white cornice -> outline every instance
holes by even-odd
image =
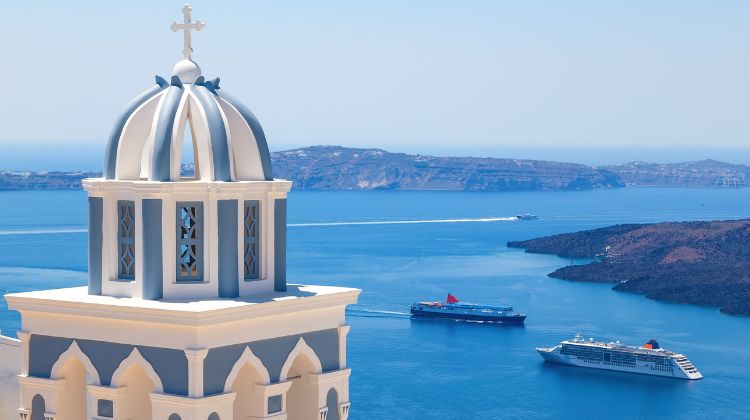
[[[17,311],[68,315],[155,323],[186,326],[204,326],[256,318],[290,314],[298,312],[355,304],[361,291],[358,289],[322,286],[301,286],[291,285],[292,293],[275,293],[248,297],[235,300],[226,299],[186,302],[149,301],[136,298],[122,298],[88,295],[85,287],[10,294],[5,296],[9,308]]]
[[[231,182],[213,181],[186,181],[172,182],[138,181],[106,180],[102,178],[87,178],[82,180],[83,189],[93,195],[103,192],[128,192],[151,193],[182,193],[186,192],[225,193],[254,192],[274,192],[287,193],[291,190],[292,182],[286,180],[276,179],[272,181],[235,181]]]

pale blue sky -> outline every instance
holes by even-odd
[[[194,36],[195,59],[208,77],[221,76],[223,88],[242,99],[260,118],[273,151],[319,143],[445,155],[469,155],[548,159],[600,164],[638,159],[672,161],[709,157],[750,164],[750,1],[479,1],[285,1],[220,2],[193,1],[194,17],[204,19],[207,28]],[[169,31],[170,21],[181,18],[181,1],[53,1],[6,2],[2,8],[0,77],[4,82],[0,104],[0,168],[99,168],[105,140],[117,113],[136,95],[152,83],[154,73],[167,76],[181,54],[181,35]]]

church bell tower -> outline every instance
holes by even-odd
[[[154,84],[135,98],[117,118],[108,141],[102,177],[83,180],[89,204],[89,286],[6,295],[8,305],[22,315],[23,367],[19,378],[21,393],[20,417],[25,420],[121,420],[214,420],[245,419],[336,420],[348,418],[349,404],[345,307],[358,301],[359,289],[286,283],[286,230],[287,198],[292,182],[273,178],[270,155],[263,128],[250,110],[224,90],[219,78],[206,78],[192,56],[191,32],[203,30],[204,22],[192,19],[190,6],[184,6],[182,23],[174,22],[171,30],[184,32],[183,59],[176,64],[170,77],[156,76]],[[194,165],[182,165],[183,147],[192,147]]]

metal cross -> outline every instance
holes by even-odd
[[[184,23],[173,22],[170,27],[173,32],[176,32],[180,30],[184,30],[184,44],[183,55],[186,60],[190,60],[193,51],[191,43],[191,30],[194,29],[198,31],[202,30],[205,25],[203,21],[199,19],[193,22],[191,19],[191,15],[192,9],[188,3],[183,7]]]

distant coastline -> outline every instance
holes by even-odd
[[[589,264],[567,266],[550,273],[550,277],[575,281],[615,283],[614,290],[642,293],[655,300],[713,306],[728,314],[750,316],[750,249],[746,246],[750,238],[750,219],[706,222],[679,222],[648,224],[627,224],[598,229],[545,237],[524,241],[509,242],[508,247],[525,249],[529,253],[553,254],[568,258],[598,258]]]
[[[364,149],[333,146],[315,146],[272,153],[274,177],[292,180],[296,190],[452,190],[475,191],[539,191],[607,189],[629,187],[741,188],[750,186],[750,166],[725,163],[713,160],[667,164],[633,162],[620,165],[597,167],[580,164],[535,160],[465,157],[441,157],[392,153],[378,149]],[[102,176],[97,172],[0,170],[0,190],[68,190],[81,188],[81,178]],[[188,164],[182,168],[185,173],[192,173],[192,167]]]

